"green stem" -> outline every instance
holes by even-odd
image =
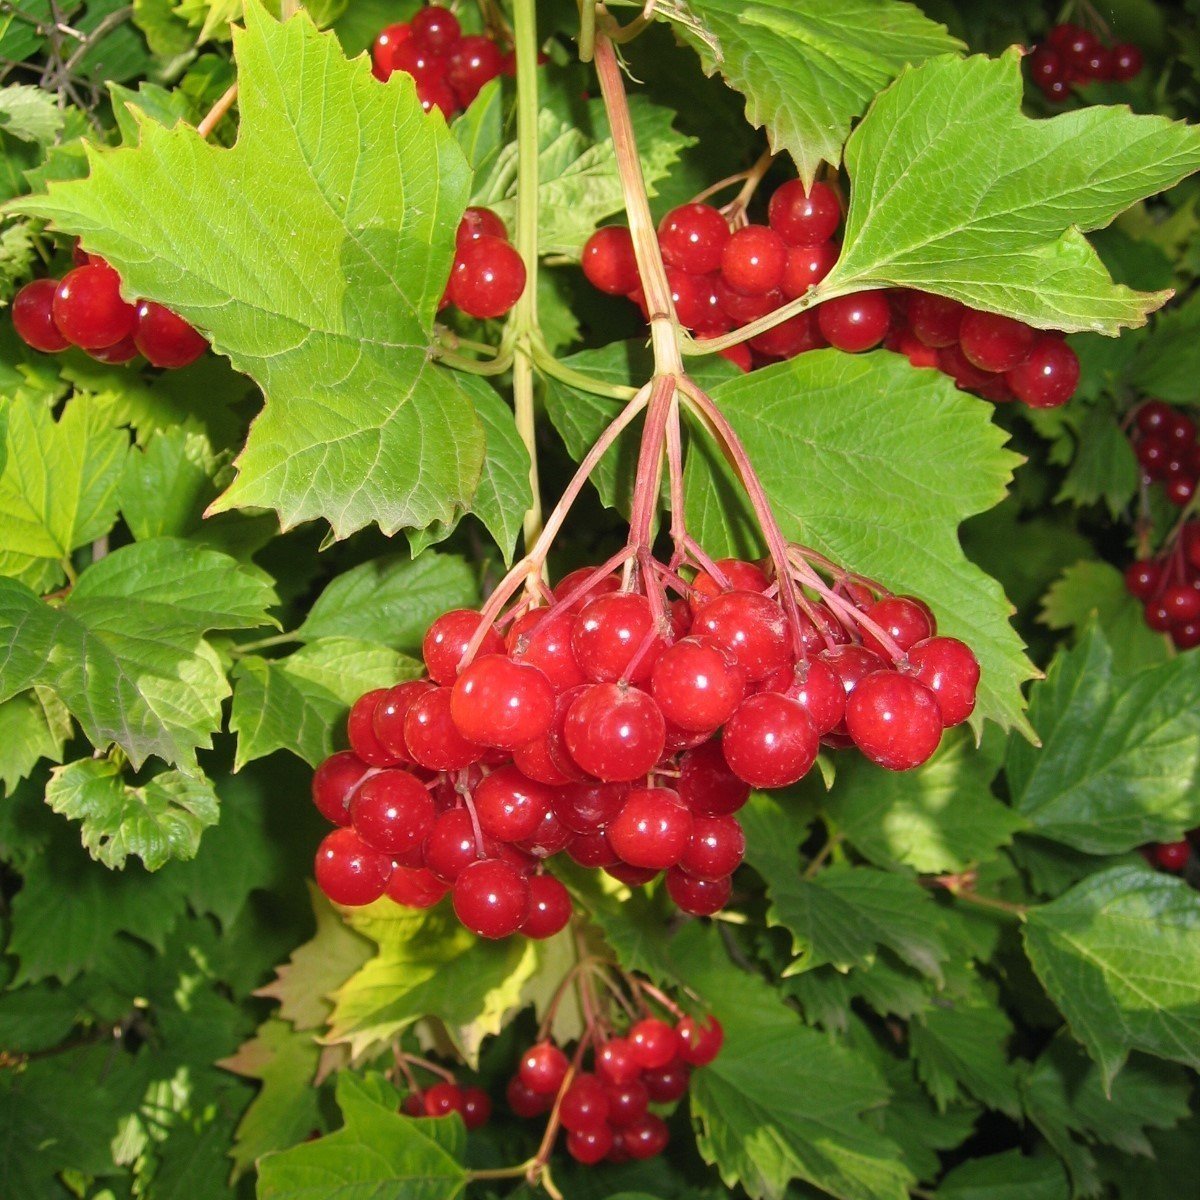
[[[595,0],[581,0],[580,11],[579,60],[584,63],[591,62],[594,54],[596,23],[596,7]]]
[[[527,269],[526,286],[512,316],[514,330],[513,389],[516,426],[529,454],[531,502],[523,521],[524,544],[527,551],[536,541],[543,527],[535,432],[534,362],[532,348],[538,327],[537,300],[538,274],[538,217],[539,165],[536,0],[514,0],[514,47],[516,62],[518,167],[515,245]]]
[[[270,636],[254,641],[237,644],[232,647],[232,652],[237,655],[241,655],[252,652],[298,641],[298,635],[294,632],[285,632]]]
[[[561,363],[550,351],[539,333],[532,338],[531,350],[535,364],[546,374],[571,387],[611,399],[627,402],[637,393],[637,389],[626,385],[611,384]]]

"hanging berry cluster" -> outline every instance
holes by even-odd
[[[491,1099],[487,1092],[477,1086],[461,1086],[448,1071],[436,1070],[439,1080],[425,1088],[418,1087],[410,1069],[409,1073],[413,1086],[402,1102],[401,1111],[410,1118],[444,1117],[457,1112],[468,1131],[479,1129],[489,1122],[493,1108]],[[432,1064],[425,1064],[428,1069],[433,1069]]]
[[[1139,48],[1129,42],[1104,45],[1096,34],[1076,24],[1060,23],[1050,29],[1044,42],[1035,47],[1029,57],[1030,77],[1050,103],[1062,103],[1069,99],[1073,85],[1095,82],[1129,82],[1141,72],[1144,58]]]
[[[882,346],[907,355],[915,366],[935,368],[954,378],[958,386],[997,403],[1018,399],[1038,409],[1060,406],[1073,395],[1079,376],[1078,358],[1060,335],[1042,333],[1013,318],[971,310],[951,299],[903,289],[878,289],[832,299],[792,317],[723,353],[744,370],[829,345],[852,354]],[[718,336],[770,314],[822,281],[836,263],[841,245],[833,239],[842,218],[837,193],[826,184],[816,183],[807,194],[798,180],[777,187],[768,205],[768,223],[733,226],[720,209],[704,203],[688,203],[668,212],[659,225],[658,239],[678,320],[700,339]],[[629,231],[622,226],[600,228],[583,247],[582,268],[590,283],[607,294],[628,296],[648,315]]]
[[[1150,401],[1138,407],[1131,432],[1131,439],[1145,485],[1162,484],[1165,497],[1174,505],[1182,507],[1188,504],[1194,496],[1200,474],[1200,446],[1197,442],[1197,426],[1191,418],[1160,401]]]
[[[1200,521],[1187,521],[1155,558],[1135,560],[1125,571],[1125,585],[1130,594],[1142,602],[1146,624],[1155,631],[1168,634],[1177,649],[1186,650],[1200,645]]]
[[[523,293],[526,280],[525,266],[517,250],[509,243],[507,229],[499,216],[488,208],[472,207],[467,209],[456,230],[456,251],[451,273],[438,311],[452,304],[467,315],[479,319],[498,318],[508,313]]]
[[[157,303],[143,300],[130,304],[121,297],[119,274],[102,259],[75,248],[76,266],[61,279],[39,278],[20,288],[11,305],[14,330],[25,343],[41,352],[56,353],[75,345],[98,361],[110,364],[127,363],[140,354],[156,368],[181,368],[197,360],[209,344],[188,322]]]
[[[426,113],[436,106],[448,119],[469,105],[486,83],[500,75],[514,73],[513,54],[503,54],[492,38],[463,34],[454,12],[437,5],[429,5],[420,9],[409,22],[389,25],[380,32],[372,47],[372,70],[377,79],[386,82],[395,71],[407,73],[414,78],[417,95]]]

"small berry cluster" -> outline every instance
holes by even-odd
[[[556,1109],[558,1121],[567,1132],[567,1154],[584,1165],[649,1159],[663,1152],[668,1142],[668,1128],[663,1118],[650,1110],[652,1105],[672,1105],[686,1094],[692,1069],[714,1061],[725,1039],[719,1022],[710,1015],[704,1023],[686,1015],[674,1025],[650,1016],[633,1023],[625,1036],[612,1036],[593,1044],[593,1071],[577,1071],[561,1048],[548,1039],[529,1047],[507,1087],[506,1096],[510,1109],[521,1118],[536,1118]]]
[[[436,619],[423,641],[427,677],[367,693],[353,707],[347,724],[350,748],[320,765],[312,783],[315,805],[340,828],[323,841],[316,859],[317,884],[338,904],[361,905],[387,895],[401,904],[427,908],[452,889],[453,908],[462,923],[483,937],[551,936],[571,915],[567,892],[542,864],[558,851],[633,886],[666,872],[666,890],[681,911],[708,916],[724,906],[745,847],[737,813],[753,788],[787,787],[807,774],[821,746],[856,746],[873,761],[894,771],[917,767],[936,751],[943,728],[963,722],[973,710],[980,668],[966,644],[937,634],[933,616],[919,599],[893,595],[845,573],[825,602],[804,598],[786,615],[768,573],[758,564],[724,559],[688,581],[659,564],[664,583],[648,593],[627,589],[610,564],[574,572],[545,594],[520,600],[493,623],[474,610],[453,610]]]
[[[907,355],[914,365],[939,369],[954,378],[958,386],[997,403],[1018,399],[1035,408],[1057,407],[1071,398],[1079,378],[1079,360],[1060,335],[1042,333],[1010,317],[970,310],[954,300],[903,289],[879,289],[833,298],[722,353],[744,370],[829,345],[852,354],[882,346]],[[777,187],[768,204],[768,225],[745,224],[734,230],[718,208],[691,202],[666,213],[657,232],[678,321],[701,338],[718,336],[778,310],[823,280],[837,261],[841,245],[833,238],[842,217],[837,194],[827,185],[817,182],[807,194],[798,180]],[[582,269],[591,283],[606,294],[628,296],[648,315],[629,230],[613,225],[596,231],[583,247]]]
[[[1200,645],[1200,521],[1187,521],[1156,558],[1135,560],[1125,571],[1126,590],[1142,603],[1146,624],[1155,631],[1168,634],[1177,649],[1186,650]]]
[[[1105,46],[1096,35],[1076,24],[1062,23],[1050,28],[1045,41],[1036,46],[1029,56],[1030,77],[1050,103],[1063,103],[1068,99],[1073,85],[1094,82],[1129,82],[1142,71],[1143,57],[1139,47],[1128,42]]]
[[[380,32],[372,47],[372,72],[378,80],[385,81],[397,70],[413,76],[417,95],[426,113],[436,106],[447,119],[469,106],[484,85],[501,74],[514,74],[513,54],[503,54],[491,38],[475,35],[463,35],[458,21],[453,12],[435,3],[420,9],[409,22],[389,25]]]
[[[499,216],[488,208],[472,207],[467,209],[456,230],[456,252],[450,277],[438,311],[452,304],[469,316],[479,319],[498,318],[508,313],[523,293],[526,280],[526,269],[519,253],[509,242],[506,227]]]
[[[34,280],[19,290],[12,303],[12,318],[15,331],[24,342],[38,351],[54,354],[75,345],[100,362],[111,364],[126,363],[140,354],[157,368],[181,368],[195,361],[207,348],[207,340],[188,323],[158,303],[142,300],[130,305],[120,295],[120,275],[99,257],[75,248],[76,266],[60,280],[45,278]]]
[[[1131,432],[1131,439],[1142,474],[1144,484],[1162,483],[1166,498],[1179,508],[1187,505],[1194,496],[1200,474],[1200,446],[1197,442],[1197,426],[1191,418],[1160,401],[1149,401],[1138,407]]]
[[[479,1128],[488,1123],[492,1113],[492,1103],[488,1093],[476,1086],[463,1087],[449,1079],[443,1079],[423,1089],[414,1089],[405,1096],[400,1109],[407,1116],[416,1118],[429,1117],[445,1117],[457,1111],[469,1132]]]

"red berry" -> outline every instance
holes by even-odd
[[[938,358],[937,351],[920,340],[910,329],[900,331],[894,348],[908,358],[912,366],[920,368],[938,368]]]
[[[423,1100],[419,1094],[415,1092],[411,1092],[403,1098],[401,1106],[401,1112],[405,1115],[411,1117],[424,1117],[425,1115]]]
[[[593,1074],[582,1072],[573,1079],[560,1101],[559,1114],[562,1125],[571,1132],[582,1132],[606,1127],[608,1114],[608,1099],[605,1087]]]
[[[720,298],[713,277],[692,274],[680,267],[668,267],[666,273],[677,318],[681,324],[690,329],[718,334],[728,327],[728,321],[721,307]]]
[[[1022,322],[998,314],[978,311],[967,311],[962,320],[959,332],[959,343],[965,357],[979,369],[993,373],[1008,371],[1024,361],[1033,346],[1035,334],[1032,328]]]
[[[872,672],[887,669],[887,663],[880,655],[862,646],[849,644],[837,646],[821,652],[819,657],[831,667],[838,676],[847,695],[862,678]]]
[[[1137,46],[1127,43],[1119,43],[1112,46],[1110,53],[1110,70],[1111,78],[1117,82],[1126,82],[1134,78],[1141,72],[1143,65],[1143,55]]]
[[[933,294],[914,292],[909,297],[907,309],[908,322],[914,334],[929,347],[939,348],[951,346],[958,341],[959,331],[966,312],[965,307],[957,301]]]
[[[747,698],[726,725],[722,737],[722,749],[727,762],[736,775],[754,787],[773,788],[788,786],[803,777],[812,766],[819,748],[819,739],[806,712],[797,702],[777,693],[764,692]]]
[[[425,867],[410,867],[394,865],[385,891],[386,895],[398,904],[415,909],[426,909],[438,903],[449,892],[449,887]]]
[[[527,916],[530,897],[528,881],[514,865],[499,859],[484,859],[467,866],[454,881],[452,895],[454,910],[462,924],[478,935],[491,940],[506,937],[518,930]]]
[[[783,304],[785,297],[780,289],[772,289],[759,294],[746,294],[736,291],[721,277],[717,277],[714,284],[722,312],[733,326],[740,326],[759,319],[774,311]]]
[[[812,287],[822,281],[836,263],[840,250],[836,243],[826,241],[812,246],[792,246],[788,250],[781,288],[786,299],[795,299],[803,295]]]
[[[710,916],[724,908],[730,899],[732,888],[731,878],[726,877],[716,880],[704,880],[693,877],[676,866],[666,872],[666,890],[671,899],[682,912],[695,916]]]
[[[461,29],[458,21],[452,11],[435,4],[431,4],[418,10],[410,21],[413,37],[419,39],[431,49],[440,54],[449,54],[461,37]]]
[[[639,684],[647,681],[658,658],[666,647],[666,639],[661,635],[654,637],[654,623],[647,597],[634,593],[621,592],[594,598],[582,609],[575,623],[571,639],[575,660],[589,678],[596,682],[614,682],[628,675],[630,682]]]
[[[623,1128],[640,1119],[646,1112],[650,1097],[646,1087],[639,1078],[641,1071],[634,1065],[634,1073],[627,1082],[615,1083],[605,1079],[606,1093],[609,1101],[608,1124],[615,1128]],[[597,1054],[597,1072],[600,1073],[600,1055]]]
[[[776,602],[756,592],[730,591],[717,596],[701,605],[696,611],[692,634],[705,636],[729,653],[737,664],[744,669],[749,682],[758,682],[787,663],[790,657],[789,637],[782,609]]]
[[[1165,870],[1173,872],[1182,871],[1186,866],[1190,857],[1191,849],[1190,843],[1185,839],[1179,841],[1167,843],[1160,843],[1155,846],[1153,852],[1156,863]]]
[[[483,236],[495,237],[503,241],[508,241],[507,230],[503,221],[494,211],[485,207],[472,206],[465,210],[456,231],[456,248],[460,248],[464,245]]]
[[[594,869],[611,867],[620,863],[620,859],[610,844],[604,829],[599,829],[586,833],[575,833],[565,849],[571,860],[581,866]]]
[[[629,1040],[621,1037],[612,1037],[600,1047],[596,1055],[596,1072],[602,1080],[609,1084],[619,1086],[627,1085],[638,1079],[642,1068],[639,1058]]]
[[[832,346],[847,352],[855,353],[871,349],[879,345],[887,333],[891,319],[891,311],[885,294],[881,291],[865,291],[828,300],[817,309],[817,321],[822,334]]]
[[[699,275],[718,270],[721,265],[723,251],[731,236],[727,223],[718,210],[706,204],[692,203],[677,207],[666,214],[658,226],[658,238],[663,258],[667,265],[678,268],[691,274]]]
[[[425,844],[424,853],[425,866],[439,879],[447,883],[453,883],[465,868],[478,860],[479,854],[473,824],[466,808],[458,808],[441,813],[436,819]]]
[[[383,770],[373,775],[360,785],[350,804],[350,813],[354,830],[366,845],[394,857],[402,856],[421,846],[431,830],[436,816],[435,804],[424,785],[414,776],[403,770]]]
[[[919,641],[930,638],[936,632],[935,624],[927,607],[915,598],[903,596],[889,596],[875,602],[866,611],[866,615],[884,630],[903,652]],[[862,632],[863,645],[881,655],[888,654],[884,647],[865,627]]]
[[[664,1067],[644,1073],[642,1079],[645,1088],[651,1100],[656,1103],[668,1104],[677,1101],[686,1093],[690,1077],[690,1066],[679,1059],[675,1059]]]
[[[1133,562],[1125,571],[1124,576],[1127,591],[1137,599],[1146,601],[1156,592],[1161,576],[1161,569],[1155,562],[1142,560]]]
[[[890,670],[871,673],[857,683],[847,699],[846,728],[855,743],[866,756],[879,765],[891,770],[908,770],[927,761],[939,744],[943,727],[941,712],[933,692],[916,678]]]
[[[569,1130],[567,1138],[567,1151],[572,1158],[584,1165],[595,1165],[608,1156],[613,1146],[614,1136],[612,1129],[605,1124],[581,1130]]]
[[[477,1087],[463,1088],[461,1114],[465,1125],[468,1130],[475,1130],[486,1124],[491,1116],[492,1106],[491,1100],[487,1093]]]
[[[467,315],[480,319],[495,318],[505,315],[515,304],[525,289],[526,267],[516,249],[506,241],[490,235],[481,235],[458,247],[446,292],[447,299]]]
[[[1006,373],[1006,380],[1018,398],[1031,407],[1038,408],[1057,407],[1067,402],[1074,393],[1079,380],[1080,369],[1078,357],[1060,336],[1044,335],[1036,339],[1026,359]]]
[[[1180,534],[1184,556],[1190,566],[1195,571],[1200,572],[1200,522],[1194,521],[1189,521],[1184,526]]]
[[[560,822],[551,808],[547,807],[534,833],[519,844],[519,849],[536,860],[550,857],[565,849],[572,838],[572,832]]]
[[[539,874],[531,877],[528,882],[530,895],[529,910],[520,930],[528,937],[540,940],[551,937],[566,927],[571,915],[571,901],[567,890],[559,880],[548,874]]]
[[[841,679],[830,664],[820,657],[797,662],[793,667],[784,667],[764,681],[761,687],[762,691],[778,692],[797,702],[806,712],[818,736],[823,736],[838,726],[843,721],[845,710],[845,692]]]
[[[1161,480],[1167,477],[1172,462],[1170,449],[1164,437],[1152,434],[1143,436],[1139,441],[1136,448],[1136,457],[1145,474],[1152,480]]]
[[[720,270],[725,281],[734,291],[749,295],[764,295],[782,286],[789,252],[782,238],[770,227],[758,225],[748,225],[733,233],[723,249]]]
[[[1156,632],[1168,632],[1171,626],[1171,620],[1170,615],[1162,604],[1152,602],[1145,605],[1144,610],[1144,618],[1148,626]]]
[[[799,314],[750,339],[749,346],[758,353],[771,358],[788,359],[811,350],[826,346],[827,342],[819,327],[815,309]]]
[[[631,790],[621,811],[606,829],[609,843],[622,861],[630,865],[661,870],[677,863],[688,845],[693,826],[693,817],[675,790],[660,788],[639,788]]]
[[[1030,55],[1028,61],[1031,80],[1041,87],[1051,85],[1063,79],[1065,75],[1065,65],[1060,54],[1052,46],[1044,44],[1036,47]]]
[[[486,37],[473,35],[462,38],[449,53],[445,80],[453,90],[460,104],[465,107],[470,105],[484,85],[501,74],[503,57],[496,44]]]
[[[58,281],[51,279],[38,279],[27,284],[18,291],[12,302],[12,317],[14,328],[20,338],[31,347],[42,352],[53,353],[65,349],[70,343],[55,324],[52,311],[54,301],[59,285]]]
[[[626,784],[590,783],[572,783],[557,789],[552,801],[554,812],[565,826],[577,834],[590,834],[609,824],[617,815],[624,805],[629,790]]]
[[[687,637],[666,650],[655,665],[651,680],[651,692],[666,720],[685,731],[712,732],[730,717],[745,695],[747,684],[745,672],[722,647],[707,638]]]
[[[717,560],[714,564],[724,576],[725,584],[721,586],[708,571],[701,571],[693,581],[689,601],[693,613],[707,600],[727,590],[765,592],[769,586],[769,580],[762,567],[754,563],[729,558]]]
[[[351,748],[363,761],[373,766],[393,766],[402,760],[381,742],[375,733],[373,719],[376,706],[388,693],[388,689],[373,689],[359,698],[352,707],[347,722],[347,734]]]
[[[484,834],[503,842],[517,842],[535,836],[550,807],[553,794],[551,787],[526,778],[514,765],[500,766],[485,778],[475,790],[474,799],[478,819]]]
[[[348,906],[362,906],[373,902],[383,895],[392,869],[392,863],[389,857],[365,845],[353,830],[344,828],[335,830],[324,838],[317,851],[315,863],[315,876],[318,887],[332,902]]]
[[[570,1067],[568,1058],[560,1048],[552,1042],[542,1041],[530,1047],[521,1058],[518,1068],[518,1077],[529,1090],[540,1095],[555,1095],[560,1088]]]
[[[745,835],[737,818],[731,815],[713,817],[701,816],[694,818],[691,835],[678,863],[681,870],[694,878],[716,881],[732,874],[742,861],[745,851]]]
[[[1162,401],[1152,400],[1144,403],[1138,408],[1135,417],[1136,429],[1143,434],[1166,434],[1169,428],[1174,425],[1175,415],[1174,410]]]
[[[582,252],[581,265],[585,276],[594,287],[609,295],[627,295],[639,286],[640,279],[630,230],[623,226],[609,226],[598,229],[587,239]]]
[[[404,737],[404,723],[409,709],[418,697],[431,689],[432,685],[425,679],[408,681],[386,690],[374,705],[371,714],[371,724],[374,735],[385,751],[393,756],[393,760],[406,764],[413,762]]]
[[[680,774],[677,784],[678,794],[696,816],[733,814],[744,806],[749,796],[750,786],[733,772],[725,759],[721,742],[712,740],[684,753],[680,760]]]
[[[1196,479],[1190,476],[1177,476],[1170,479],[1165,488],[1165,494],[1168,501],[1178,507],[1183,507],[1191,501],[1196,489]]]
[[[669,1139],[669,1132],[665,1122],[659,1116],[648,1113],[642,1118],[623,1129],[621,1141],[625,1154],[631,1159],[640,1161],[655,1157],[665,1149]]]
[[[332,754],[317,767],[312,780],[312,795],[315,806],[326,819],[340,826],[350,826],[349,802],[354,790],[370,767],[352,752],[346,751]]]
[[[52,302],[53,320],[59,331],[69,342],[86,350],[98,350],[110,347],[133,335],[138,311],[120,297],[120,279],[116,271],[106,265],[89,265],[72,269],[60,282]]]
[[[1176,584],[1168,587],[1162,592],[1161,603],[1168,613],[1172,624],[1184,624],[1200,619],[1200,591],[1189,584]]]
[[[595,578],[595,568],[583,567],[571,572],[560,580],[552,590],[555,600],[578,612],[589,600],[598,595],[620,591],[621,582],[619,576],[612,574]]]
[[[464,737],[453,715],[453,690],[448,687],[433,687],[415,697],[410,704],[404,719],[404,737],[411,756],[416,763],[431,770],[458,770],[480,760],[485,752],[485,747]]]
[[[546,733],[554,715],[555,693],[547,677],[537,668],[513,661],[500,654],[489,654],[475,659],[459,676],[451,692],[451,712],[455,724],[462,736],[480,744],[510,750],[533,741]]]
[[[907,656],[908,670],[934,693],[945,727],[954,726],[966,720],[973,711],[980,671],[978,662],[970,648],[955,638],[935,637],[911,647]]]
[[[695,1066],[704,1066],[713,1061],[721,1050],[724,1040],[723,1028],[715,1016],[709,1015],[703,1025],[691,1016],[685,1016],[678,1024],[676,1028],[679,1040],[679,1057],[685,1062]]]
[[[585,684],[587,677],[577,662],[572,646],[572,635],[575,623],[575,614],[565,608],[553,610],[538,608],[525,613],[512,624],[506,642],[509,656],[515,661],[538,668],[548,678],[557,693]]]
[[[462,1114],[464,1105],[463,1093],[456,1084],[445,1081],[439,1081],[424,1091],[424,1107],[426,1115],[430,1117],[443,1117],[455,1112]]]
[[[665,722],[654,700],[644,692],[616,684],[596,684],[582,692],[574,701],[567,712],[564,730],[566,746],[572,758],[585,772],[607,782],[629,782],[644,776],[660,758],[665,744]]]
[[[841,218],[840,207],[836,193],[827,185],[815,182],[807,194],[801,180],[792,180],[778,187],[771,197],[768,208],[769,225],[791,246],[810,246],[828,241],[836,230]]]
[[[549,1111],[553,1105],[554,1099],[552,1095],[542,1095],[532,1092],[523,1084],[518,1076],[514,1075],[510,1080],[506,1088],[506,1101],[515,1115],[528,1119],[541,1115]]]
[[[385,81],[389,78],[395,68],[394,55],[396,48],[411,37],[412,29],[408,23],[396,23],[385,27],[376,38],[371,51],[373,73],[378,80]]]
[[[664,1067],[676,1057],[679,1047],[678,1037],[673,1027],[658,1018],[649,1017],[639,1021],[630,1028],[627,1035],[633,1059],[642,1070],[655,1070]]]
[[[1189,622],[1173,626],[1170,631],[1171,640],[1177,649],[1186,650],[1194,648],[1200,644],[1200,621],[1195,622]]]
[[[206,339],[185,320],[162,306],[148,301],[141,301],[136,310],[137,323],[133,341],[138,351],[155,367],[174,369],[185,367],[200,357],[208,347]]]

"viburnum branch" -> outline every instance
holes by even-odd
[[[208,113],[197,125],[196,131],[202,139],[209,136],[236,101],[238,93],[238,84],[235,80],[214,104]]]
[[[630,518],[630,542],[639,554],[649,550],[653,536],[653,524],[660,492],[664,450],[667,428],[675,397],[675,379],[671,376],[656,376],[653,382],[636,470],[635,485]]]

